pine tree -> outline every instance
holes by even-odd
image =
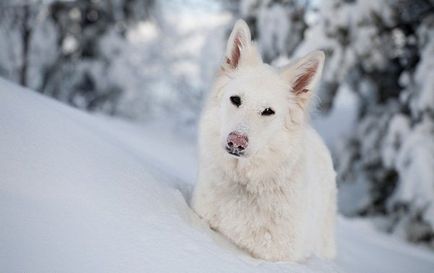
[[[328,0],[320,7],[318,15],[319,21],[306,32],[306,39],[298,49],[299,53],[318,46],[327,52],[328,62],[325,68],[324,83],[319,95],[325,103],[325,110],[332,108],[334,97],[344,85],[349,86],[351,90],[357,94],[359,104],[358,119],[353,135],[343,143],[335,155],[337,166],[341,200],[340,208],[346,215],[379,216],[386,220],[383,226],[386,230],[397,233],[413,241],[434,242],[434,91],[434,1],[418,0],[374,1],[359,1]]]
[[[302,40],[304,32],[307,26],[304,19],[307,7],[307,1],[289,0],[268,0],[264,1],[256,0],[245,0],[241,2],[239,10],[240,16],[244,18],[251,28],[253,38],[255,39],[261,49],[264,60],[269,62],[280,56],[290,56]]]

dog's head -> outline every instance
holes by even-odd
[[[251,40],[251,35],[247,24],[240,19],[235,25],[227,43],[226,58],[221,68],[219,78],[221,83],[218,94],[221,125],[220,131],[222,147],[231,155],[248,157],[258,152],[273,141],[273,137],[285,130],[296,130],[302,128],[305,122],[305,116],[313,90],[320,77],[325,57],[323,52],[319,51],[313,52],[282,69],[276,69],[264,63],[254,44]]]

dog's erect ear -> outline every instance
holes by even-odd
[[[252,45],[251,36],[249,28],[245,21],[240,19],[236,23],[231,33],[227,44],[226,51],[226,57],[224,67],[231,69],[236,69],[240,64],[242,59],[247,60],[245,59],[252,58],[257,61],[258,56],[248,56],[254,53],[255,55],[256,51]]]
[[[304,57],[295,61],[292,65],[282,71],[282,76],[289,82],[290,86],[290,91],[294,93],[299,101],[304,105],[309,99],[312,95],[312,91],[313,91],[321,76],[323,68],[325,58],[325,54],[321,51],[315,51],[308,54]]]

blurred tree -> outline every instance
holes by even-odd
[[[22,32],[21,30],[22,38],[22,61],[20,75],[20,84],[24,86],[28,85],[27,84],[27,70],[28,64],[29,46],[32,30],[31,25],[32,17],[34,17],[32,10],[32,6],[29,4],[24,4],[22,10],[22,16],[21,20],[22,22]]]
[[[110,30],[115,32],[119,39],[124,39],[125,30],[141,21],[148,20],[154,4],[154,0],[112,0],[108,1],[86,0],[65,1],[59,0],[43,1],[35,0],[14,2],[8,1],[0,3],[0,36],[2,53],[0,53],[0,75],[80,108],[88,110],[104,109],[109,113],[114,111],[120,90],[118,86],[100,83],[104,77],[105,69],[109,64],[110,60],[100,52],[100,42]]]
[[[257,41],[265,61],[269,62],[279,56],[290,56],[302,40],[305,31],[307,27],[304,17],[308,6],[308,1],[298,0],[242,0],[240,4],[239,12],[249,25],[251,29],[253,38]]]
[[[340,194],[341,198],[340,208],[342,212],[348,215],[382,216],[384,229],[400,234],[410,240],[434,243],[434,57],[434,1],[423,0],[369,1],[327,0],[319,7],[318,22],[306,32],[306,38],[297,50],[298,55],[318,47],[327,51],[328,59],[324,74],[324,83],[319,95],[325,103],[325,110],[331,109],[336,92],[347,86],[357,94],[359,106],[358,119],[353,135],[341,147],[335,154],[339,181],[341,185]]]
[[[321,49],[327,53],[327,59],[322,82],[318,92],[320,110],[325,113],[332,110],[336,94],[348,88],[358,96],[358,120],[353,133],[334,153],[340,186],[340,209],[344,214],[380,217],[384,229],[401,235],[412,241],[422,241],[434,244],[434,50],[434,0],[391,0],[387,1],[365,0],[326,0],[322,2],[313,1],[245,0],[240,2],[238,11],[251,26],[265,57],[265,61],[272,62],[281,56],[300,56],[312,50]]]

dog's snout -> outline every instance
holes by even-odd
[[[248,144],[248,139],[246,135],[238,132],[232,132],[228,135],[227,142],[228,146],[242,150],[246,149]]]
[[[248,144],[248,139],[247,135],[244,134],[239,132],[232,132],[228,135],[227,140],[227,144],[226,148],[228,152],[234,155],[238,155],[238,156],[247,148]]]

